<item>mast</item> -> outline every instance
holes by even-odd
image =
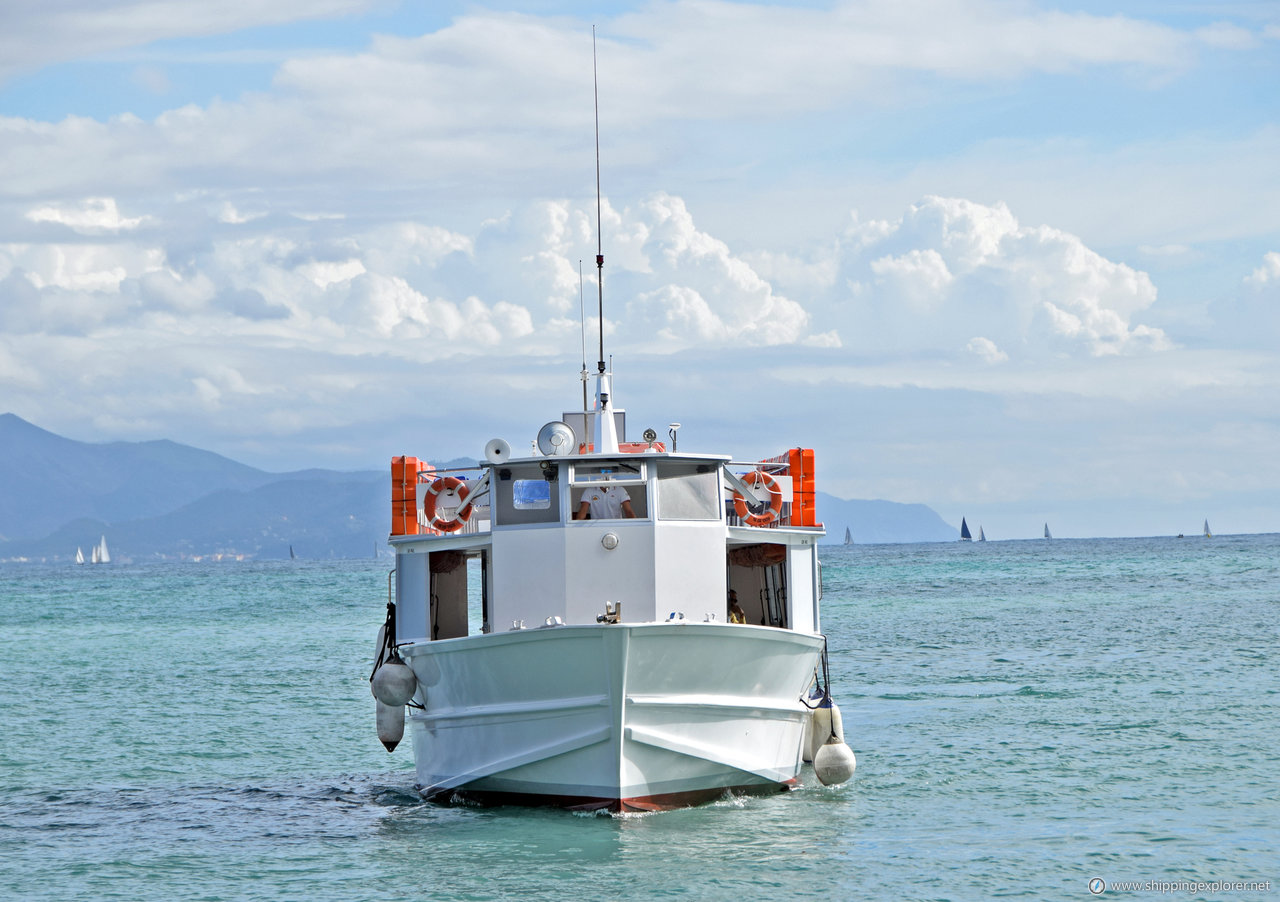
[[[580,316],[582,343],[582,368],[580,374],[583,396],[583,412],[588,411],[588,372],[586,362],[585,308],[585,304],[583,288],[583,276],[582,261],[580,258],[579,263],[580,287]]]
[[[598,272],[598,291],[599,343],[598,374],[605,374],[603,315],[603,272],[604,258],[602,250],[602,204],[599,129],[598,70],[596,52],[596,30],[593,24],[593,90],[595,121],[595,139],[597,194],[597,237],[598,243],[596,260]]]
[[[597,245],[599,352],[597,371],[597,398],[593,433],[595,453],[618,453],[618,439],[616,425],[609,402],[611,390],[604,355],[603,278],[604,258],[602,248],[602,199],[600,169],[598,81],[598,69],[596,61],[596,49],[595,26],[593,26],[593,89],[595,116],[596,172],[597,182]]]

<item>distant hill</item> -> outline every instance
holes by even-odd
[[[60,437],[11,414],[0,415],[0,559],[72,560],[78,546],[88,555],[90,546],[105,534],[114,560],[145,560],[222,555],[252,558],[288,558],[291,547],[302,558],[370,557],[385,544],[390,522],[389,471],[341,472],[321,470],[268,473],[215,454],[169,441],[84,443]]]
[[[33,425],[10,413],[0,415],[0,541],[42,537],[78,517],[113,523],[164,514],[219,490],[250,490],[280,478],[215,454],[168,441],[90,444],[63,438]]]
[[[953,541],[958,539],[959,530],[945,522],[934,510],[923,504],[906,504],[880,500],[845,500],[818,491],[816,499],[818,519],[824,523],[827,534],[822,543],[843,543],[846,528],[850,530],[852,542],[860,544],[903,543]]]
[[[390,523],[389,471],[337,472],[322,469],[270,474],[210,452],[168,441],[85,443],[57,436],[12,414],[0,414],[0,560],[70,561],[105,535],[115,561],[169,560],[211,556],[278,559],[289,557],[291,547],[299,558],[364,558],[384,551]],[[856,543],[954,541],[958,532],[925,505],[874,501],[848,501],[819,492],[817,513],[827,528],[826,543],[841,543],[848,526]],[[471,465],[472,460],[445,461],[444,468]]]
[[[329,473],[310,478],[285,478],[248,491],[222,490],[158,517],[112,522],[85,518],[73,520],[44,538],[0,544],[0,558],[63,559],[73,557],[77,546],[89,554],[89,545],[105,534],[115,560],[182,559],[219,556],[252,559],[282,559],[290,557],[290,549],[304,559],[342,559],[370,557],[385,549],[390,520],[389,474],[360,473],[346,474]]]

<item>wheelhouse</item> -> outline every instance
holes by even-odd
[[[824,531],[813,515],[813,451],[797,448],[765,461],[737,462],[723,456],[668,452],[653,444],[639,444],[615,454],[575,454],[492,461],[468,470],[439,471],[412,456],[392,460],[393,525],[391,541],[397,555],[394,594],[398,642],[439,641],[472,635],[580,624],[679,621],[726,622],[728,591],[734,590],[750,624],[817,633],[820,574],[815,545]],[[585,496],[606,485],[626,494],[632,517],[575,519]]]

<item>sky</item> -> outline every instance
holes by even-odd
[[[579,371],[598,357],[595,249],[604,247],[604,341],[630,434],[680,421],[680,448],[758,459],[799,445],[816,449],[819,489],[840,497],[927,503],[957,527],[962,516],[993,539],[1069,536],[1151,535],[1280,531],[1280,4],[1265,2],[918,0],[783,3],[688,0],[628,3],[173,0],[0,0],[0,409],[81,442],[176,440],[271,471],[385,469],[391,456],[478,457],[494,436],[522,451],[545,423],[582,406]],[[601,202],[597,218],[593,26],[598,85]]]

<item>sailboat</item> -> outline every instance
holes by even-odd
[[[985,534],[983,529],[981,525],[980,526],[979,535],[977,541],[980,542],[985,542],[986,540]]]
[[[962,517],[962,523],[960,533],[960,541],[971,541],[972,537],[964,517]]]
[[[86,561],[81,548],[77,546],[77,550],[75,556],[75,563],[80,564],[86,563]]]
[[[1043,537],[1046,539],[1053,539],[1049,529],[1047,522],[1046,521],[1044,528],[1044,533]]]
[[[1212,535],[1207,519],[1204,522],[1204,533],[1203,533],[1205,537],[1212,537]]]
[[[111,559],[104,534],[100,540],[100,542],[91,549],[91,563],[109,563]],[[78,561],[83,562],[78,549]]]
[[[290,545],[289,548],[290,560],[295,560],[296,556],[292,545]]]
[[[844,544],[849,545],[853,544],[850,528],[847,527],[844,539]]]

